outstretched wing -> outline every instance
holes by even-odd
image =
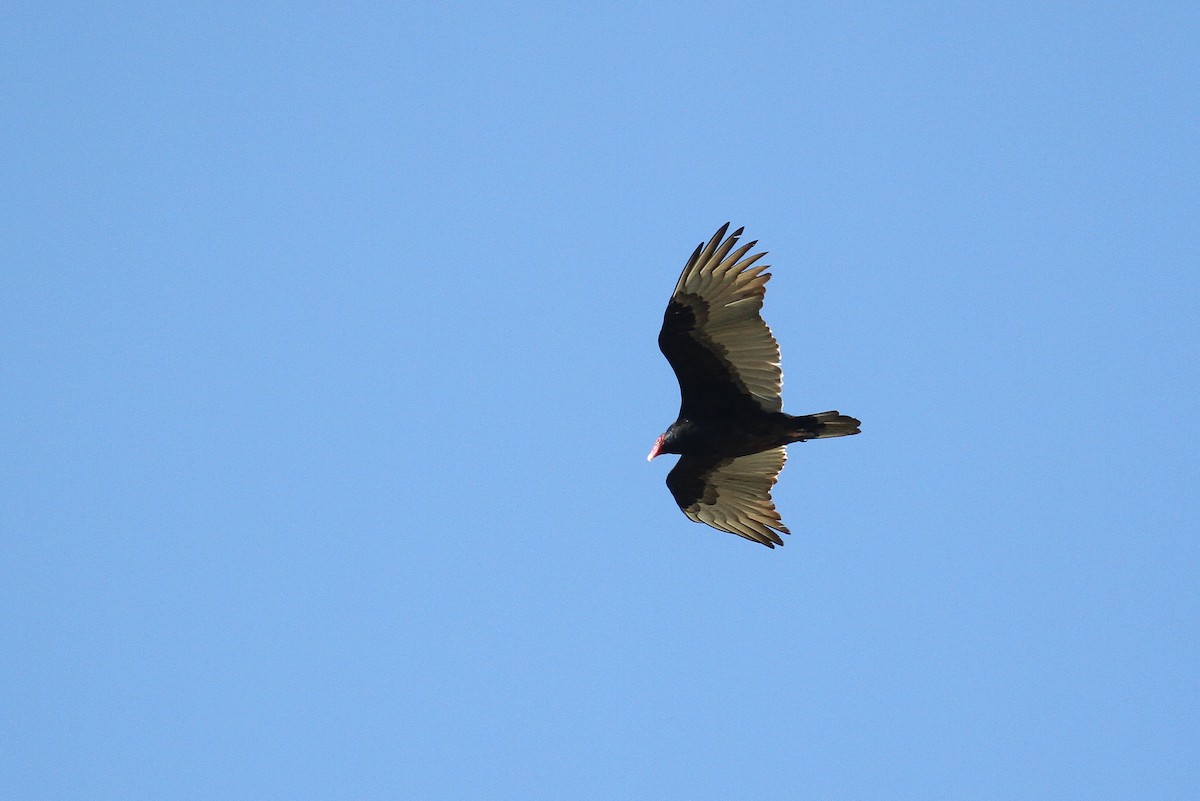
[[[658,344],[678,377],[682,397],[681,416],[708,416],[734,413],[756,407],[771,412],[782,410],[780,348],[760,314],[769,273],[767,265],[753,266],[766,252],[746,256],[757,242],[753,241],[734,250],[743,228],[724,239],[729,223],[724,224],[706,245],[698,246],[684,268],[665,313]]]
[[[684,455],[669,474],[666,483],[679,506],[690,519],[771,547],[784,544],[777,532],[790,533],[783,524],[769,494],[786,460],[786,448],[780,447],[751,455],[732,458],[710,458]]]

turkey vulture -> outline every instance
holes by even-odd
[[[760,313],[768,278],[767,265],[753,266],[766,252],[746,256],[757,241],[734,248],[743,228],[725,238],[728,222],[705,244],[698,246],[683,269],[665,313],[658,344],[676,374],[682,395],[679,417],[656,441],[647,460],[665,452],[682,455],[665,481],[679,507],[690,519],[771,547],[784,544],[777,532],[788,533],[769,494],[785,461],[787,443],[858,434],[860,421],[833,411],[796,417],[782,412],[780,350]]]

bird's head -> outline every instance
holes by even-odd
[[[647,458],[648,462],[660,454],[669,453],[677,454],[683,452],[679,449],[681,436],[685,436],[690,429],[690,424],[686,421],[677,421],[661,435],[657,439]]]

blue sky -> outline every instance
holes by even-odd
[[[955,799],[1185,799],[1200,786],[1197,461],[1200,319],[1200,62],[1195,4],[685,4],[41,4],[4,11],[0,238],[1,526],[0,790],[16,799]],[[645,464],[645,452],[677,413],[677,385],[654,343],[665,302],[687,255],[727,219],[761,242],[774,269],[764,312],[783,348],[785,408],[795,414],[837,408],[864,421],[861,437],[795,445],[774,498],[793,535],[775,552],[687,521],[662,485],[672,457]]]

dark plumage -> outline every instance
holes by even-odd
[[[746,256],[756,241],[734,249],[743,228],[725,238],[728,222],[705,244],[698,246],[684,268],[665,313],[658,344],[678,377],[681,393],[679,418],[659,437],[647,459],[669,452],[683,456],[665,480],[678,505],[689,518],[771,547],[784,544],[777,532],[788,533],[769,496],[785,461],[787,443],[859,434],[859,421],[834,411],[796,417],[782,412],[780,350],[760,312],[768,278],[767,265],[754,265],[766,252]]]

